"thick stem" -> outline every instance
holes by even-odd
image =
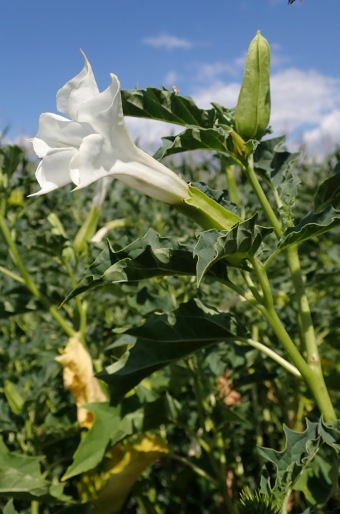
[[[280,339],[286,350],[292,358],[294,363],[299,370],[307,385],[314,396],[317,404],[324,417],[325,421],[334,421],[336,417],[324,379],[317,346],[308,299],[305,289],[301,271],[298,253],[296,247],[292,246],[286,249],[287,260],[294,287],[298,305],[301,332],[307,355],[308,365],[304,360],[287,333],[288,338]],[[253,165],[253,158],[250,157],[245,170],[248,179],[258,199],[267,218],[271,224],[278,239],[282,236],[283,232],[281,225],[266,196],[256,176]],[[269,306],[269,310],[265,309],[269,315],[269,319],[274,315],[276,327],[278,321],[282,328],[284,328],[279,319],[274,308]],[[266,275],[265,270],[262,269],[260,275]],[[261,284],[262,287],[267,287],[265,283]],[[295,352],[290,346],[293,345]]]
[[[300,327],[303,335],[307,356],[307,362],[311,368],[320,368],[320,361],[317,343],[307,295],[305,289],[303,278],[301,273],[300,264],[297,247],[295,246],[289,246],[286,251],[287,259],[297,299],[300,318]]]
[[[22,260],[5,221],[1,215],[0,218],[0,229],[2,233],[9,250],[12,260],[19,270],[26,286],[30,291],[50,313],[55,320],[68,336],[72,337],[75,333],[74,329],[68,324],[55,306],[51,305],[47,297],[46,297],[40,292],[33,279],[27,270]]]
[[[273,329],[276,335],[281,342],[293,363],[300,372],[307,386],[313,395],[317,405],[325,420],[327,422],[335,421],[337,419],[324,379],[321,368],[311,368],[303,358],[284,327],[274,308],[268,309],[264,307],[262,311],[268,322]]]

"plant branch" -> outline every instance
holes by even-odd
[[[285,369],[296,377],[301,379],[301,374],[298,369],[274,351],[264,344],[254,340],[250,338],[239,338],[234,342],[238,343],[239,342],[243,344],[247,344],[258,350],[276,362]]]
[[[0,272],[18,282],[22,284],[25,284],[25,282],[22,277],[2,266],[0,266]]]

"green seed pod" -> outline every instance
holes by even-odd
[[[235,118],[236,126],[236,132],[246,141],[250,139],[260,139],[264,134],[268,125],[270,117],[270,49],[267,41],[258,30],[256,35],[250,44],[247,54],[243,80],[236,108]]]

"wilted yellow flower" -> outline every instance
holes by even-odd
[[[93,417],[92,413],[83,408],[82,405],[93,402],[106,402],[107,398],[100,386],[98,381],[94,376],[92,360],[89,354],[78,337],[71,337],[65,348],[60,350],[61,355],[55,358],[64,368],[63,377],[65,388],[69,390],[76,400],[77,410],[77,417],[79,425],[82,427],[91,428],[93,421]]]

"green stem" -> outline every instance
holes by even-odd
[[[55,320],[68,336],[71,337],[75,334],[74,330],[66,321],[55,306],[51,305],[47,297],[40,292],[33,279],[27,270],[21,258],[17,248],[12,238],[4,218],[0,215],[0,229],[2,233],[9,250],[12,260],[19,270],[26,286],[29,289],[33,296],[37,298],[44,307],[48,310]]]
[[[257,178],[253,165],[253,157],[250,155],[247,166],[245,168],[245,172],[248,179],[262,207],[264,212],[273,228],[276,235],[278,239],[282,236],[283,232],[281,225],[265,194]]]
[[[325,421],[334,421],[336,417],[324,379],[316,341],[308,299],[305,289],[299,261],[298,251],[296,246],[291,246],[286,249],[287,260],[295,291],[299,313],[299,322],[301,329],[301,333],[307,354],[307,364],[298,351],[288,334],[281,341],[296,366],[300,372],[310,390],[313,394],[317,404],[324,417]],[[256,176],[253,165],[253,157],[251,156],[245,169],[247,177],[258,199],[267,218],[271,224],[278,239],[282,236],[283,232],[281,225],[264,192]],[[261,270],[257,269],[257,275],[261,283],[266,301],[272,303],[272,295],[266,294],[269,283],[264,267]],[[277,329],[279,323],[285,332],[285,330],[281,323],[273,306],[264,303],[265,308],[263,311],[267,318],[273,320]]]
[[[86,329],[87,323],[87,302],[82,302],[80,297],[78,295],[75,300],[79,316],[79,328],[78,333],[79,331],[80,338],[85,348],[86,347],[85,340]],[[77,281],[74,273],[67,261],[63,261],[66,270],[70,278],[73,289],[77,286]]]
[[[37,501],[32,501],[31,504],[31,514],[39,514],[39,502]]]
[[[263,306],[262,310],[263,314],[274,331],[276,335],[283,345],[291,360],[299,371],[309,389],[313,395],[317,405],[326,422],[336,421],[336,416],[324,379],[322,372],[321,367],[311,368],[303,358],[287,332],[278,316],[274,307],[267,309]]]
[[[13,272],[2,266],[0,266],[0,272],[16,281],[20,283],[25,284],[25,281],[20,276]]]
[[[196,474],[209,481],[215,484],[216,485],[218,485],[218,480],[213,477],[204,470],[201,468],[197,466],[189,460],[184,457],[171,453],[170,453],[166,456],[172,459],[182,463],[192,469]]]
[[[274,351],[267,346],[253,339],[249,338],[239,338],[233,342],[237,343],[240,342],[240,343],[247,344],[258,350],[279,364],[279,365],[298,378],[301,378],[301,374],[298,369]]]
[[[309,303],[305,288],[300,266],[298,251],[296,246],[289,246],[286,250],[287,259],[292,278],[297,299],[300,319],[300,327],[303,335],[307,357],[307,361],[310,367],[315,368],[320,367],[320,361],[313,323],[311,315]]]

